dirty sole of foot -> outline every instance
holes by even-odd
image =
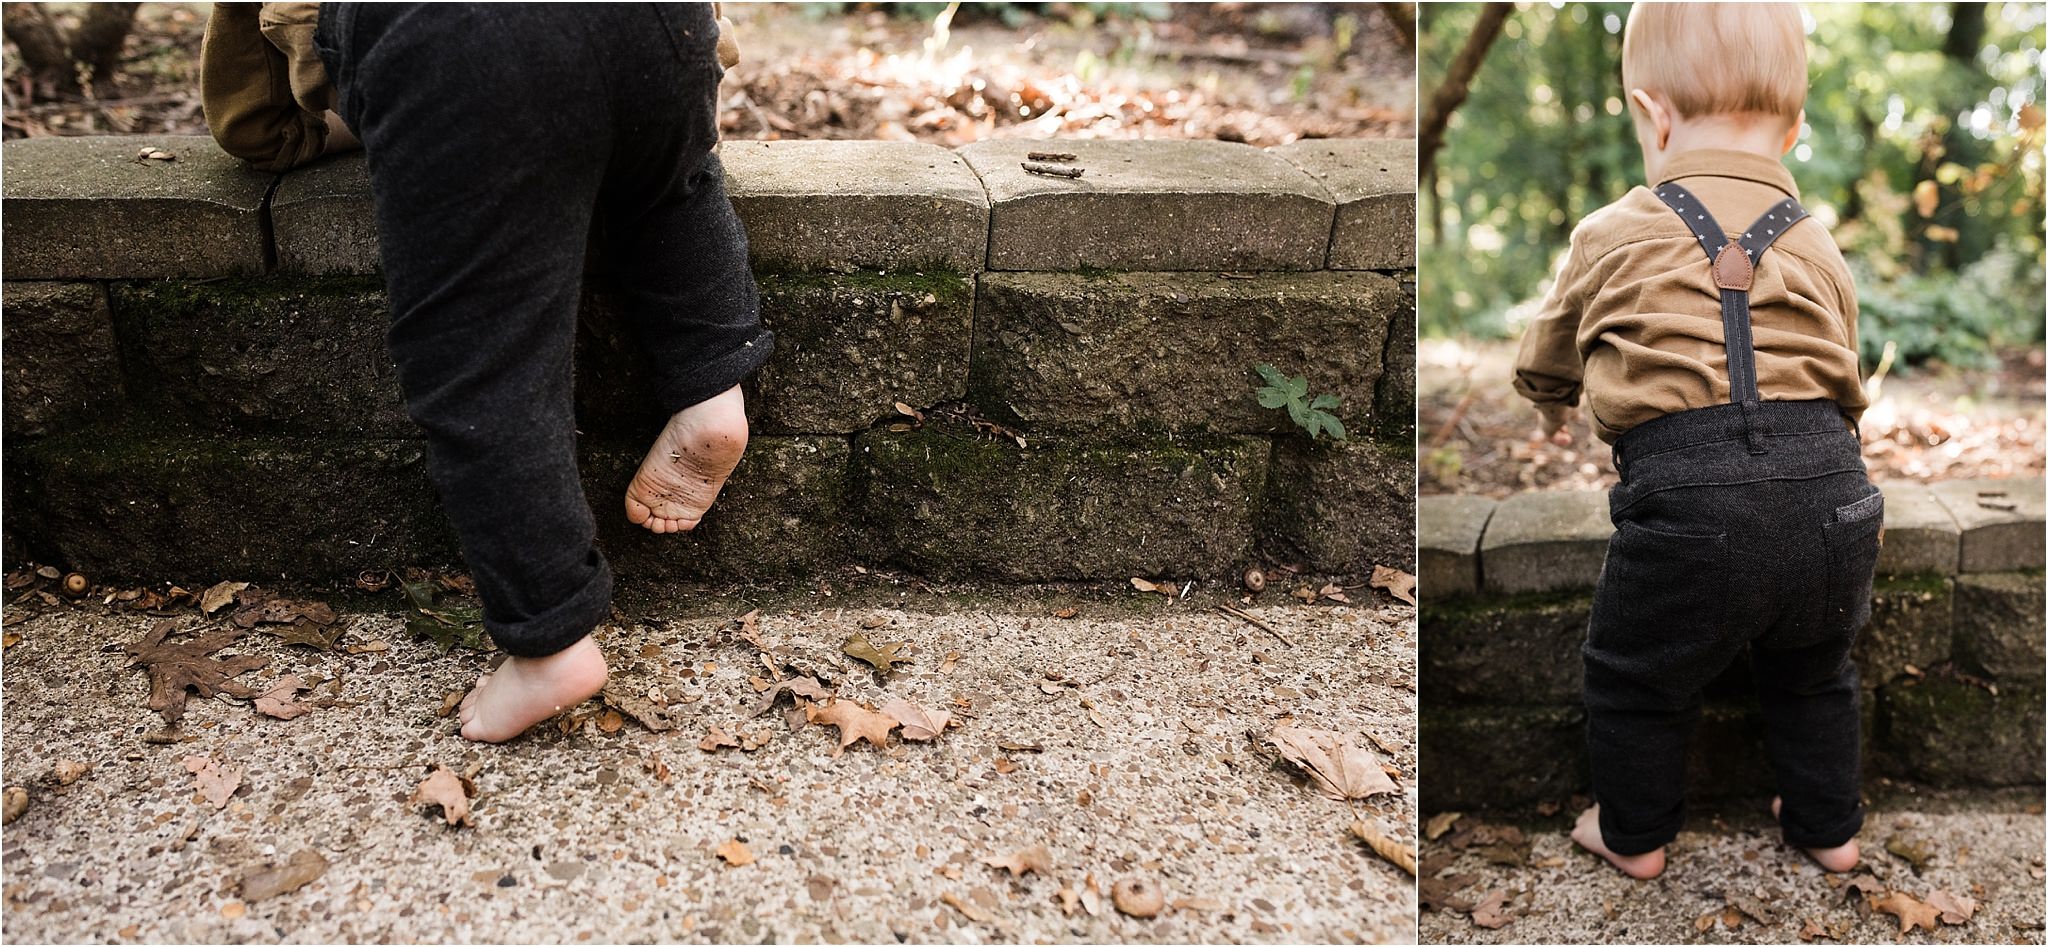
[[[291,647],[254,632],[227,650],[270,656],[269,667],[243,677],[260,691],[287,673],[328,682],[295,697],[314,709],[287,721],[258,714],[250,701],[194,698],[174,736],[145,704],[147,680],[114,645],[143,637],[151,620],[82,609],[12,624],[21,641],[6,650],[5,771],[32,799],[5,831],[4,875],[10,939],[29,941],[920,941],[1379,942],[1414,938],[1412,880],[1347,833],[1355,818],[1412,826],[1416,780],[1413,609],[1275,606],[1255,610],[1294,643],[1290,648],[1241,620],[1183,603],[1099,619],[982,611],[768,610],[754,632],[793,668],[811,667],[868,709],[899,697],[954,719],[934,740],[840,747],[839,731],[777,705],[752,718],[771,673],[732,621],[641,617],[602,634],[618,693],[662,700],[661,733],[594,703],[499,749],[462,742],[442,701],[474,679],[485,657],[407,640],[401,615],[353,615],[347,641],[387,649],[338,654]],[[1400,792],[1344,805],[1256,754],[1245,734],[1285,719],[1356,736],[1399,773]],[[854,631],[878,643],[903,641],[912,660],[886,678],[839,652]],[[1113,886],[1133,879],[1157,891],[1164,908],[1148,919],[1119,912]],[[425,796],[459,804],[470,780],[468,825],[454,826],[414,795],[434,765],[447,767]]]

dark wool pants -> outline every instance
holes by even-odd
[[[483,600],[486,627],[501,648],[520,657],[553,654],[587,635],[610,607],[611,571],[594,546],[594,521],[578,476],[571,362],[587,251],[594,244],[633,331],[656,365],[659,405],[670,414],[732,388],[769,358],[773,340],[760,326],[744,233],[726,195],[717,158],[717,27],[706,4],[327,4],[322,9],[316,41],[338,91],[338,111],[365,144],[392,320],[389,338],[408,412],[425,432],[429,467]]]
[[[1686,754],[1705,686],[1747,651],[1766,720],[1765,749],[1783,800],[1781,823],[1788,843],[1805,848],[1845,844],[1861,827],[1859,690],[1849,650],[1868,616],[1884,501],[1868,479],[1858,443],[1833,402],[1764,402],[1758,414],[1767,453],[1750,453],[1740,404],[1718,406],[1661,417],[1623,435],[1615,452],[1623,481],[1609,495],[1615,525],[1583,649],[1590,760],[1603,840],[1617,854],[1640,854],[1671,842],[1683,822]]]

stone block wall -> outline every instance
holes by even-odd
[[[1419,577],[1423,604],[1419,640],[1422,746],[1430,777],[1422,782],[1424,809],[1514,808],[1586,791],[1581,649],[1611,527],[1604,491],[1522,493],[1503,501],[1468,496],[1431,496],[1420,499]],[[1866,772],[1941,786],[2040,785],[2043,778],[2044,557],[2048,552],[2042,479],[1881,484],[1887,506],[1872,616],[1853,652],[1862,684]],[[1763,722],[1746,669],[1739,664],[1708,688],[1694,748],[1693,781],[1696,795],[1769,795],[1772,779],[1762,756]]]
[[[1048,143],[986,142],[954,151],[907,142],[728,142],[721,154],[779,352],[749,388],[754,444],[719,505],[696,534],[653,538],[623,523],[617,498],[661,419],[649,406],[649,365],[596,278],[587,287],[577,335],[577,405],[587,492],[620,575],[780,577],[864,563],[934,576],[1025,581],[1221,576],[1260,558],[1349,575],[1383,564],[1413,568],[1413,142],[1313,141],[1267,150],[1217,142],[1055,142],[1087,170],[1079,180],[1026,175],[1020,158]],[[277,176],[248,171],[204,138],[29,139],[5,144],[4,258],[6,553],[113,577],[202,581],[226,575],[322,581],[401,564],[455,564],[459,558],[394,381],[372,203],[360,155]],[[1314,392],[1339,394],[1351,441],[1317,446],[1254,399],[1258,361],[1307,377]],[[173,153],[173,161],[135,161],[145,145]]]

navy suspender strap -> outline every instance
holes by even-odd
[[[1749,295],[1758,261],[1775,240],[1808,214],[1797,201],[1789,196],[1770,209],[1732,242],[1700,201],[1680,184],[1665,181],[1654,189],[1654,194],[1675,212],[1695,236],[1709,260],[1720,296],[1731,401],[1742,406],[1750,453],[1767,452],[1756,418],[1760,403],[1749,302]]]

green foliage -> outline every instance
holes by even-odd
[[[400,580],[401,588],[414,613],[407,619],[407,630],[416,636],[434,642],[444,654],[456,646],[479,651],[490,650],[486,641],[481,609],[474,606],[448,607],[437,604],[437,595],[431,580],[412,581]]]
[[[1787,161],[1810,211],[1834,236],[1857,273],[1866,355],[1896,341],[1904,361],[1975,361],[1994,348],[2040,342],[2041,273],[2043,267],[2041,122],[2044,7],[2038,4],[1993,3],[1986,6],[1981,35],[1948,4],[1810,4],[1807,120]],[[1470,99],[1453,115],[1432,181],[1424,181],[1421,331],[1433,335],[1511,336],[1520,330],[1516,316],[1541,295],[1577,221],[1642,182],[1641,158],[1619,80],[1621,35],[1629,4],[1519,5],[1472,82]],[[1433,90],[1476,20],[1476,3],[1423,6],[1420,44],[1421,88]],[[1933,190],[1933,212],[1923,215],[1913,199],[1916,187]]]
[[[1337,441],[1346,440],[1347,434],[1340,420],[1330,412],[1341,407],[1342,398],[1328,393],[1311,397],[1306,376],[1288,376],[1268,363],[1259,363],[1254,368],[1267,384],[1255,390],[1260,406],[1270,409],[1285,409],[1293,422],[1307,433],[1312,441],[1326,435]]]

